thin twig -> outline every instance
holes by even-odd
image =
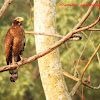
[[[0,10],[0,20],[1,18],[4,14],[10,5],[14,0],[5,0],[5,1],[1,9]]]
[[[98,87],[94,87],[89,85],[84,82],[82,82],[79,80],[75,85],[70,93],[70,96],[73,96],[78,88],[81,84],[89,88],[96,90],[100,89],[100,84]]]
[[[56,34],[51,34],[41,33],[37,33],[33,31],[25,31],[25,33],[29,34],[40,35],[51,36],[61,38],[65,37],[64,36]]]
[[[89,37],[84,47],[84,48],[79,57],[76,65],[75,68],[74,76],[76,76],[77,68],[78,65],[82,55],[83,55],[84,52],[86,48],[90,38],[91,34],[92,33],[90,33]]]
[[[100,20],[100,15],[95,22],[90,25],[87,26],[76,30],[74,30],[72,31],[76,33],[84,30],[87,30],[92,27],[96,25]]]
[[[75,85],[70,93],[70,96],[73,96],[78,88],[81,84],[81,81],[78,81]]]
[[[93,30],[92,28],[87,30],[91,31],[100,31],[100,29],[94,29]]]
[[[81,26],[83,24],[90,14],[93,8],[91,5],[88,10],[81,20],[73,29],[74,30],[75,30]],[[97,0],[93,0],[92,5],[94,5],[95,4]]]
[[[33,31],[25,31],[26,34],[31,34],[38,35],[51,36],[59,38],[61,38],[66,37],[61,35],[55,34],[51,34],[41,33],[37,33]],[[73,35],[68,39],[71,40],[78,41],[82,39],[82,36],[79,34],[75,34]]]
[[[90,31],[100,31],[100,29],[90,28],[86,30]],[[79,28],[83,28],[81,25]]]
[[[92,55],[90,59],[85,67],[83,72],[81,78],[82,79],[86,71],[92,60],[100,48],[100,43],[97,48],[93,54]]]
[[[74,93],[77,89],[80,82],[80,84],[81,84],[92,89],[100,89],[100,84],[98,87],[94,87],[89,85],[85,82],[83,80],[81,83],[80,79],[73,76],[67,72],[63,70],[62,71],[63,75],[77,82],[76,84],[78,84],[78,85],[77,85],[72,89],[71,94]],[[79,82],[79,83],[78,83],[78,82]]]
[[[87,84],[84,82],[82,82],[83,85],[89,88],[96,90],[100,89],[100,85],[96,87],[91,86]]]
[[[67,76],[69,78],[78,82],[79,80],[79,79],[73,76],[67,72],[66,73],[63,69],[62,73],[63,71],[63,75]]]
[[[100,58],[98,52],[97,53],[97,58],[100,66]],[[89,39],[89,40],[93,46],[94,50],[96,49],[92,41],[90,40],[92,39]],[[89,37],[82,31],[81,30],[82,34],[84,34],[86,38],[90,38]]]
[[[81,99],[82,99],[82,95],[80,91],[80,90],[77,89],[76,93],[78,94]],[[83,100],[87,100],[84,95],[83,96]]]
[[[34,22],[32,16],[32,10],[31,12],[32,8],[32,2],[31,4],[30,0],[27,1],[27,0],[24,1],[26,2],[30,10],[30,16],[31,22],[34,28],[34,23],[33,25]],[[29,4],[30,5],[28,5],[28,4]]]

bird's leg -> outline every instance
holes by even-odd
[[[20,55],[21,62],[23,60],[22,56]]]
[[[13,57],[12,55],[12,62],[13,66],[15,64],[19,65],[17,63],[16,57]]]
[[[12,56],[12,65],[17,65],[17,69],[18,69],[17,58],[17,57]]]

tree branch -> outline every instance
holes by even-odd
[[[100,48],[100,43],[97,48],[93,54],[92,55],[90,59],[85,67],[81,77],[81,80],[83,78],[86,71],[92,60]]]
[[[97,58],[100,66],[100,59],[98,51],[97,53]],[[84,36],[88,39],[89,38],[88,35],[85,34],[86,33],[82,31],[81,30],[82,34],[84,34]],[[93,46],[94,50],[96,50],[96,48],[90,38],[89,40]]]
[[[77,71],[77,67],[82,56],[86,48],[90,38],[91,34],[91,32],[89,36],[89,37],[81,53],[79,57],[75,67],[74,76],[76,76]],[[79,75],[79,74],[78,73],[78,75]]]
[[[93,8],[94,7],[90,6],[88,10],[81,20],[73,29],[74,30],[78,28],[83,24],[90,14]],[[95,4],[97,0],[93,0],[92,4],[91,5],[94,5]]]
[[[25,33],[29,34],[40,35],[51,36],[61,38],[65,37],[64,36],[56,34],[51,34],[41,33],[37,33],[33,31],[25,31]]]
[[[80,29],[74,30],[70,32],[64,37],[53,45],[45,50],[45,51],[35,55],[29,58],[25,59],[23,59],[22,63],[21,61],[16,64],[18,65],[7,65],[0,68],[0,72],[6,71],[12,69],[19,67],[23,65],[31,62],[49,53],[54,50],[66,41],[74,34],[81,31],[86,30],[94,26],[99,22],[99,17],[94,23],[88,26],[84,27]]]
[[[82,82],[83,85],[89,88],[96,90],[100,89],[100,85],[96,87],[91,86],[87,84],[84,82]]]
[[[66,37],[61,35],[55,34],[51,34],[41,33],[37,33],[33,31],[25,31],[25,33],[30,34],[38,35],[51,36],[59,38],[61,38]],[[82,36],[79,34],[75,34],[73,35],[68,39],[71,40],[77,41],[82,39]]]
[[[100,20],[100,15],[95,22],[90,25],[87,26],[73,31],[73,32],[77,33],[78,32],[85,30],[87,30],[92,27],[96,25]],[[77,32],[75,32],[75,31],[76,31]]]
[[[75,85],[70,93],[71,96],[73,96],[78,88],[81,84],[81,81],[78,81]]]
[[[4,14],[10,5],[14,0],[5,0],[4,4],[0,10],[0,20],[1,18]]]
[[[67,76],[67,77],[76,81],[79,81],[79,79],[66,72],[63,70],[62,73],[63,71],[63,75]]]
[[[100,31],[100,29],[88,29],[88,31]]]
[[[71,96],[73,96],[80,85],[82,84],[87,87],[92,89],[96,90],[100,89],[100,84],[98,87],[94,87],[89,85],[84,82],[82,82],[79,80],[75,85],[70,93]]]

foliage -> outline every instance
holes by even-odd
[[[10,99],[19,100],[44,100],[45,98],[40,78],[38,76],[36,80],[33,79],[33,72],[35,67],[37,63],[37,60],[33,62],[25,65],[21,68],[19,70],[19,77],[18,81],[15,82],[17,83],[11,83],[9,80],[9,71],[1,73],[0,78],[0,99],[3,100],[12,100]],[[34,30],[34,26],[30,17],[30,10],[31,8],[31,13],[33,17],[33,12],[34,8],[32,7],[30,8],[30,1],[33,6],[33,1],[31,0],[21,0],[15,0],[11,5],[8,10],[0,21],[0,66],[6,65],[4,47],[4,37],[7,31],[10,27],[12,22],[15,17],[20,16],[24,17],[25,20],[23,24],[25,30],[29,30],[32,31]],[[64,0],[57,0],[56,13],[57,11],[57,30],[58,34],[62,35],[66,35],[69,31],[71,31],[74,26],[79,22],[82,17],[86,12],[88,8],[87,6],[82,7],[78,6],[59,6],[60,3],[69,4],[75,3],[76,4],[81,4],[81,2],[82,1],[77,0],[73,1],[73,0],[68,1]],[[74,73],[74,69],[73,66],[74,62],[77,62],[79,57],[83,50],[87,42],[87,38],[81,33],[79,34],[82,34],[83,39],[80,41],[67,41],[69,49],[68,50],[66,46],[64,43],[61,47],[60,45],[61,60],[63,68],[64,69],[68,72],[72,74]],[[100,41],[100,33],[98,32],[92,32],[91,38],[90,36],[91,41],[89,41],[83,54],[79,62],[78,69],[79,72],[82,73],[83,69],[94,51],[93,44],[96,48]],[[96,86],[100,83],[99,77],[100,79],[100,77],[99,73],[100,69],[98,61],[97,56],[95,56],[86,73],[85,78],[87,78],[89,74],[91,77],[91,85]],[[35,43],[34,36],[32,35],[26,34],[26,45],[25,50],[23,56],[25,58],[27,58],[35,54],[36,54],[35,49]],[[92,100],[94,99],[99,100],[100,96],[100,94],[99,96],[100,90],[96,91],[86,88],[84,88],[84,95],[87,100]],[[97,7],[94,7],[92,12],[90,16],[82,26],[86,26],[94,22],[98,16],[98,11]],[[75,82],[65,77],[69,90],[71,90],[75,83]],[[76,92],[76,94],[72,100],[76,100],[80,99],[78,94]],[[86,0],[82,3],[91,3],[91,0]],[[90,32],[89,31],[85,31],[85,32],[89,37]],[[0,8],[3,4],[3,1],[1,0],[0,4]],[[98,25],[97,24],[95,28],[99,28],[99,23]],[[81,86],[79,89],[81,93]],[[100,55],[100,50],[99,53]]]

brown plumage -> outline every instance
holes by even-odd
[[[21,56],[24,49],[25,43],[25,35],[24,28],[22,26],[23,18],[22,17],[19,17],[15,18],[10,29],[8,31],[5,37],[5,47],[6,59],[7,65],[13,64],[21,60]],[[18,69],[11,69],[13,70],[9,70],[10,76],[10,78],[11,82],[15,82],[17,80],[18,76]]]

